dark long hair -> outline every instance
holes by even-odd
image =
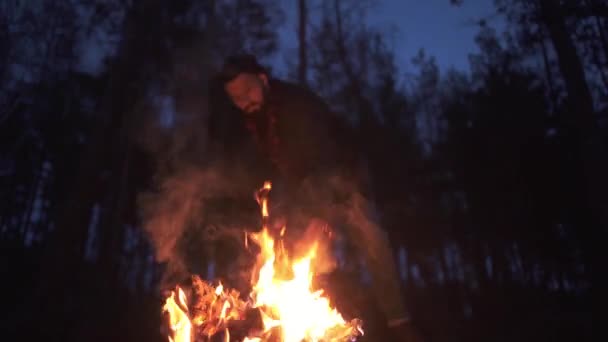
[[[221,84],[224,85],[232,80],[242,73],[261,74],[259,73],[268,74],[268,70],[260,64],[254,56],[249,54],[239,54],[237,55],[233,55],[226,58],[222,67],[216,77],[216,81]]]

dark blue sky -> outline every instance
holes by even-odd
[[[449,0],[370,0],[374,4],[368,13],[367,23],[385,32],[391,33],[389,42],[394,49],[399,66],[403,72],[412,72],[411,58],[422,48],[435,57],[442,71],[451,66],[461,70],[468,70],[468,54],[478,50],[473,39],[479,28],[473,23],[482,18],[491,17],[495,12],[492,0],[464,0],[462,5],[457,7],[451,5]],[[281,53],[276,57],[277,69],[281,73],[286,58],[290,58],[289,50],[296,48],[296,8],[297,0],[279,0],[285,12],[285,23],[279,30],[281,41]],[[81,45],[82,51],[81,68],[91,72],[98,71],[101,66],[101,58],[112,49],[96,39],[88,39]],[[501,28],[498,19],[494,19],[490,25]],[[312,4],[317,4],[320,0],[308,0]]]
[[[435,56],[442,71],[451,66],[461,70],[468,70],[468,53],[478,51],[473,38],[479,29],[474,23],[481,18],[491,17],[495,12],[492,0],[465,0],[461,6],[456,7],[450,4],[450,0],[376,0],[375,4],[368,14],[368,23],[388,32],[394,32],[391,42],[396,54],[397,60],[403,71],[407,71],[411,69],[410,61],[420,48],[424,48],[429,54]],[[296,0],[280,0],[286,12],[286,23],[281,30],[282,46],[289,49],[295,47],[295,30]],[[495,19],[490,24],[495,25],[499,24]]]

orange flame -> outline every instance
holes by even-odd
[[[251,302],[245,303],[238,300],[238,293],[226,293],[221,283],[214,289],[194,276],[205,289],[198,291],[205,293],[203,314],[196,315],[191,323],[189,316],[186,294],[178,287],[178,302],[174,290],[167,299],[162,311],[169,313],[171,331],[170,342],[190,342],[192,333],[192,322],[198,326],[210,325],[202,329],[208,337],[219,331],[224,330],[224,341],[230,341],[230,332],[227,327],[226,321],[240,319],[247,308],[257,308],[261,315],[264,330],[245,338],[242,342],[259,342],[278,339],[283,342],[347,341],[350,337],[363,334],[358,319],[347,323],[338,311],[330,305],[329,299],[323,295],[323,290],[313,291],[312,286],[314,272],[312,262],[317,256],[317,243],[313,242],[304,257],[291,261],[282,241],[285,231],[285,227],[278,233],[277,241],[269,231],[267,224],[269,215],[268,208],[268,194],[272,186],[270,182],[265,182],[262,188],[256,192],[256,198],[261,208],[262,220],[262,230],[249,236],[260,248],[256,267],[252,275],[252,291],[250,295]]]
[[[262,217],[264,218],[268,218],[269,216],[268,203],[267,193],[271,190],[272,186],[270,181],[266,181],[263,186],[263,187],[260,191],[260,196],[262,196],[262,204],[261,202],[262,210]]]
[[[192,325],[188,316],[186,300],[186,296],[182,289],[178,287],[178,301],[175,300],[175,291],[172,291],[170,296],[166,301],[162,311],[169,314],[169,324],[171,331],[169,338],[170,342],[191,342],[191,333]]]
[[[322,339],[330,328],[346,324],[345,320],[337,310],[331,307],[328,299],[324,297],[322,290],[312,292],[311,285],[314,274],[311,269],[311,261],[316,257],[316,244],[312,246],[306,256],[287,265],[294,276],[290,278],[282,277],[278,274],[286,274],[285,270],[277,270],[275,263],[276,258],[274,249],[275,243],[265,228],[253,241],[259,241],[262,250],[261,257],[264,262],[259,272],[257,282],[253,288],[254,307],[258,307],[264,314],[264,325],[266,331],[279,327],[281,332],[281,340],[285,342],[318,341]]]

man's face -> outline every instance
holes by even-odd
[[[264,74],[241,73],[234,79],[225,85],[225,89],[228,95],[234,104],[245,113],[250,114],[260,110],[264,103],[268,82],[268,77]]]

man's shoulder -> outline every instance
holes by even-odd
[[[272,79],[270,85],[273,96],[278,103],[289,106],[313,106],[326,107],[326,103],[321,97],[308,87],[295,83],[278,79]]]
[[[296,93],[303,92],[313,92],[309,88],[293,82],[281,79],[275,78],[269,79],[270,89],[280,92],[292,92]]]

